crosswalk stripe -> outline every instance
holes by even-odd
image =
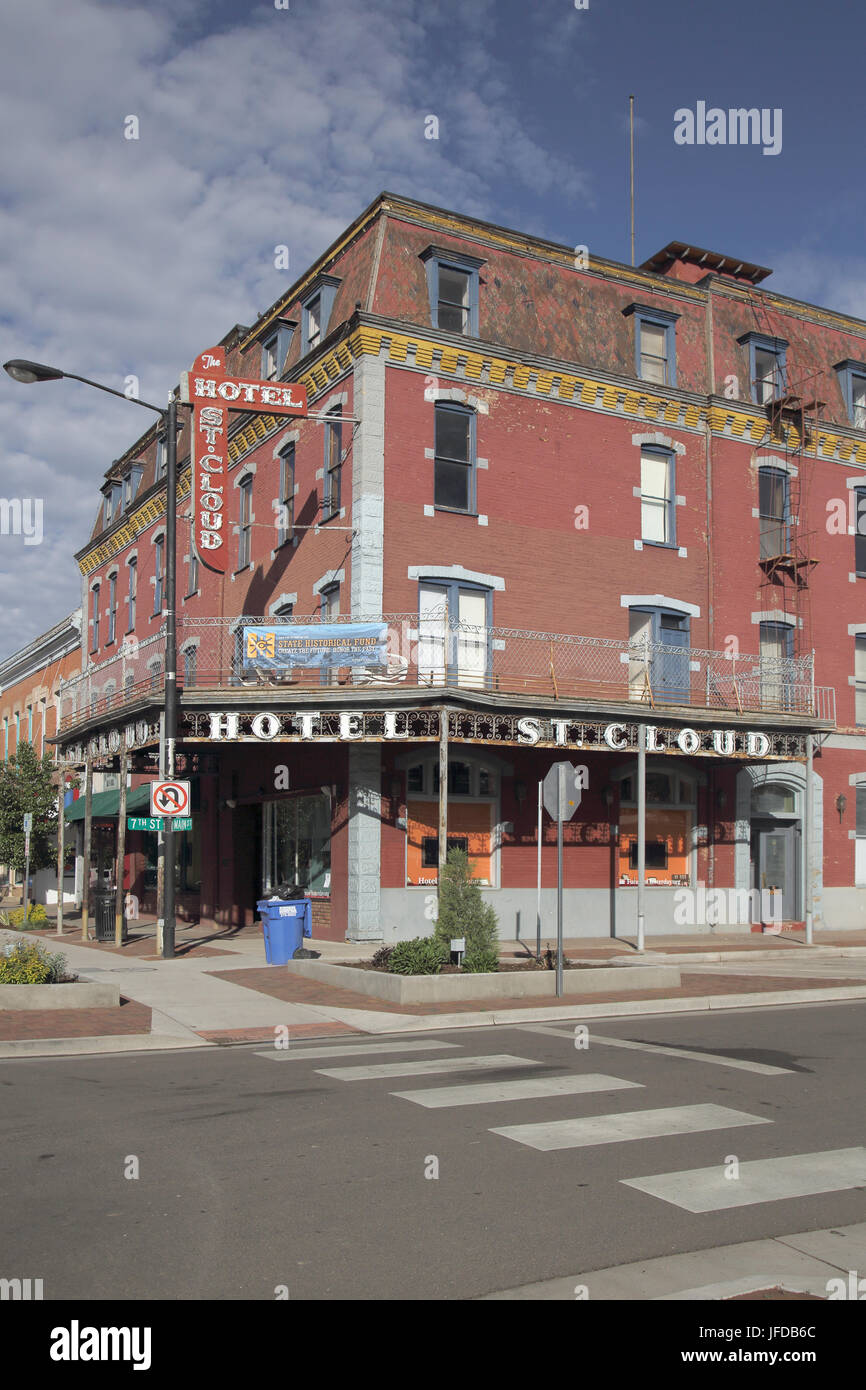
[[[545,1065],[539,1061],[502,1054],[481,1056],[440,1059],[350,1067],[343,1067],[319,1070],[318,1074],[347,1081],[442,1073],[474,1069],[508,1069],[516,1067],[539,1067]]]
[[[577,1076],[517,1079],[503,1082],[465,1083],[452,1086],[390,1093],[395,1096],[429,1108],[436,1108],[521,1100],[640,1087],[640,1083],[600,1074],[588,1074]]]
[[[550,1122],[534,1123],[490,1129],[491,1133],[499,1134],[536,1149],[545,1151],[588,1146],[751,1125],[773,1123],[769,1119],[714,1105],[706,1104],[637,1111]]]
[[[657,1054],[666,1057],[694,1061],[752,1072],[761,1075],[786,1075],[793,1074],[790,1069],[734,1057],[664,1045],[616,1038],[590,1033],[588,1041],[592,1045],[611,1046]],[[540,1025],[534,1026],[527,1025],[524,1031],[571,1039],[574,1035],[573,1029],[567,1030],[557,1027]]]
[[[420,1040],[408,1040],[373,1043],[354,1043],[325,1046],[305,1047],[293,1044],[284,1049],[271,1048],[267,1051],[257,1051],[254,1055],[280,1061],[287,1060],[298,1060],[380,1053],[400,1052],[459,1048],[460,1044],[449,1042],[428,1042]]]
[[[737,1177],[725,1177],[725,1164],[648,1177],[620,1180],[625,1184],[693,1213],[702,1213],[785,1199],[851,1189],[866,1185],[866,1148],[860,1147],[740,1162]]]

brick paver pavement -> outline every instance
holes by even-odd
[[[552,996],[497,1000],[491,998],[405,1005],[383,1000],[352,990],[337,987],[274,968],[270,970],[242,969],[218,972],[221,979],[267,994],[284,1002],[327,1007],[355,1008],[376,1012],[415,1015],[426,1015],[530,1009],[556,1007],[558,1001]],[[658,999],[683,999],[730,994],[766,993],[789,990],[823,989],[851,985],[851,980],[818,978],[765,978],[731,974],[712,975],[682,972],[679,989],[631,990],[605,993],[581,994],[577,988],[563,997],[563,1005],[635,1002]],[[564,987],[570,989],[572,972],[565,972]]]

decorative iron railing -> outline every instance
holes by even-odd
[[[329,623],[380,622],[388,626],[386,663],[329,670],[298,668],[275,670],[244,662],[243,629],[252,626],[310,625],[318,621],[317,615],[276,620],[248,615],[241,618],[182,617],[177,632],[179,687],[188,690],[272,689],[286,693],[327,687],[478,690],[500,695],[537,696],[567,701],[636,702],[649,709],[678,706],[743,713],[801,715],[822,723],[835,723],[835,691],[814,685],[813,657],[780,658],[630,640],[470,625],[451,619],[443,609],[422,615],[404,613],[335,618]],[[157,702],[163,697],[165,636],[164,629],[145,639],[125,638],[117,653],[61,686],[60,731],[154,695]]]

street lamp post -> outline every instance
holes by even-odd
[[[173,392],[166,409],[124,394],[90,379],[29,360],[13,359],[2,365],[12,379],[24,384],[63,379],[75,380],[156,413],[162,420],[166,438],[166,632],[164,686],[166,760],[166,777],[172,781],[175,774],[175,750],[177,731],[176,586],[177,458],[176,448],[177,404]],[[164,902],[163,957],[169,959],[175,956],[175,869],[176,849],[172,820],[168,816],[164,840]]]

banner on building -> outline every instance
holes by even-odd
[[[286,669],[294,667],[351,667],[387,664],[387,623],[360,623],[356,624],[258,627],[244,628],[244,668]]]

